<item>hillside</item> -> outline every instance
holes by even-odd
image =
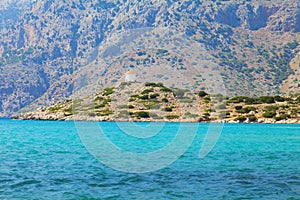
[[[137,72],[139,81],[161,82],[169,87],[185,88],[196,91],[201,89],[213,93],[222,92],[229,96],[240,95],[257,96],[299,92],[299,58],[300,4],[298,0],[286,1],[224,1],[192,0],[177,1],[173,0],[161,1],[92,0],[86,1],[60,0],[42,0],[23,4],[19,7],[8,4],[0,8],[1,23],[0,30],[0,116],[6,116],[29,105],[42,106],[70,97],[85,96],[105,87],[112,87],[123,81],[124,73],[133,68]]]
[[[74,120],[97,121],[165,121],[188,122],[217,122],[224,121],[232,123],[242,122],[277,123],[300,123],[300,94],[288,97],[278,96],[263,96],[256,98],[241,96],[229,98],[220,94],[214,95],[210,95],[203,91],[195,93],[185,89],[173,88],[169,88],[160,83],[128,83],[124,82],[113,88],[107,88],[94,94],[84,98],[70,99],[57,103],[49,107],[42,107],[33,112],[28,112],[13,116],[14,119],[38,120]]]

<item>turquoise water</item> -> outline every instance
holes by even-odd
[[[220,137],[212,151],[205,157],[200,159],[198,155],[209,124],[199,124],[198,130],[192,144],[182,156],[172,164],[157,171],[139,174],[117,171],[103,164],[96,159],[87,151],[80,138],[74,122],[13,121],[9,120],[0,120],[0,199],[300,199],[300,125],[264,125],[226,124]],[[125,151],[145,153],[159,150],[167,143],[171,142],[180,124],[176,123],[158,124],[159,128],[163,124],[163,128],[157,135],[150,138],[138,138],[122,133],[117,123],[100,123],[100,124],[109,139]],[[141,127],[150,125],[145,123],[137,123],[136,125]],[[126,122],[121,125],[126,127]],[[88,126],[95,123],[87,123]]]

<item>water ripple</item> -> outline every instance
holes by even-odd
[[[224,132],[212,152],[206,158],[198,159],[197,154],[203,140],[203,131],[199,132],[195,141],[186,153],[170,166],[155,172],[143,174],[130,174],[113,170],[103,165],[91,156],[83,146],[72,122],[33,122],[5,121],[0,123],[0,155],[2,161],[0,165],[0,199],[114,199],[300,199],[300,137],[299,126],[282,126],[278,125],[274,127],[270,125],[225,125]],[[123,141],[119,142],[130,147],[132,141]],[[112,136],[114,140],[118,140],[118,132]],[[168,131],[173,129],[169,126]],[[148,147],[143,144],[142,148]],[[139,146],[136,144],[131,147]]]

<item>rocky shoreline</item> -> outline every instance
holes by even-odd
[[[175,88],[168,88],[159,83],[122,83],[118,87],[112,88],[107,88],[97,94],[91,95],[82,99],[70,99],[60,102],[49,107],[41,107],[34,111],[22,113],[12,116],[11,119],[28,120],[48,120],[71,121],[99,121],[150,122],[204,122],[245,123],[292,124],[300,124],[300,94],[288,97],[278,96],[266,96],[253,98],[242,96],[229,98],[219,94],[215,95],[208,94],[204,91],[196,92]]]
[[[110,117],[106,116],[94,117],[84,116],[86,115],[67,117],[69,116],[65,116],[61,113],[57,114],[48,114],[36,112],[27,112],[29,113],[20,114],[12,116],[10,119],[19,120],[27,120],[50,121],[75,121],[98,122],[187,122],[196,123],[200,122],[201,123],[235,123],[258,124],[300,124],[300,119],[292,119],[276,121],[275,119],[269,119],[261,118],[256,121],[252,122],[246,121],[240,122],[242,121],[237,121],[230,119],[216,120],[204,121],[192,119],[175,119],[171,120],[153,119],[147,119],[143,118],[139,119],[117,119]]]

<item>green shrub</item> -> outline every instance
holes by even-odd
[[[250,97],[242,96],[236,96],[238,97],[234,97],[228,100],[228,103],[245,103],[249,105],[258,103],[256,101],[256,99]]]
[[[150,98],[153,99],[157,98],[159,95],[158,93],[153,93],[155,94],[150,94]]]
[[[255,107],[251,107],[250,106],[242,108],[239,112],[242,113],[248,113],[252,111],[256,111],[256,108]]]
[[[235,110],[239,111],[242,110],[243,106],[235,106]]]
[[[159,90],[162,92],[172,92],[172,90],[166,87],[163,87]]]
[[[229,103],[241,103],[246,101],[244,100],[250,97],[241,96],[238,96],[234,97],[228,100]]]
[[[164,87],[163,83],[158,83],[157,82],[156,87]]]
[[[177,107],[173,104],[169,106],[171,107],[169,108],[173,108],[172,109]]]
[[[211,108],[208,109],[204,111],[207,112],[209,113],[212,112],[216,112],[216,110]]]
[[[150,118],[149,112],[144,111],[140,111],[133,114],[135,115],[135,116],[139,118]]]
[[[148,82],[144,84],[146,85],[144,86],[149,87],[164,87],[162,83],[154,83]]]
[[[275,112],[280,108],[277,106],[272,105],[273,106],[266,106],[264,107],[264,111],[273,111]]]
[[[291,118],[291,115],[287,114],[282,114],[276,117],[275,118],[276,121],[286,120]]]
[[[168,112],[172,112],[172,108],[171,107],[167,107],[163,109],[164,111]]]
[[[102,104],[95,105],[95,109],[97,109],[105,107],[105,104],[102,103]]]
[[[119,105],[118,108],[121,109],[132,109],[135,107],[132,105]]]
[[[105,96],[109,96],[107,95],[113,94],[114,90],[114,88],[108,88],[104,89],[105,90],[101,93]]]
[[[275,103],[275,101],[274,97],[270,96],[262,96],[258,98],[258,101],[262,102],[260,103],[265,103],[270,104]]]
[[[129,100],[127,101],[132,102],[136,100],[136,98],[131,98],[133,97],[129,98]]]
[[[300,108],[296,108],[291,110],[291,114],[295,116],[295,115],[300,114]]]
[[[205,119],[209,119],[210,115],[210,113],[205,112],[202,117]]]
[[[153,89],[146,89],[141,92],[142,95],[149,94],[151,92],[153,92]]]
[[[288,109],[290,107],[287,105],[283,105],[279,107],[283,109]]]
[[[62,110],[65,112],[67,112],[72,113],[73,111],[73,107],[71,106]]]
[[[254,104],[258,104],[259,102],[256,101],[256,99],[248,97],[245,99],[245,104],[250,105]]]
[[[148,100],[150,101],[146,101],[142,102],[144,106],[148,109],[159,109],[160,107],[159,102],[154,100]]]
[[[266,118],[272,118],[276,116],[276,112],[274,111],[265,111],[267,112],[263,113],[263,117]]]
[[[175,115],[167,115],[165,118],[169,120],[176,119],[177,119],[181,116]]]
[[[205,96],[204,99],[205,102],[208,103],[212,100],[211,99],[209,96]]]
[[[47,109],[51,112],[55,112],[59,111],[62,107],[62,105],[57,105],[50,107]]]
[[[146,82],[145,85],[147,87],[156,87],[158,85],[156,83],[148,82]]]
[[[140,99],[144,100],[149,99],[149,95],[143,95],[139,97]]]
[[[274,95],[274,100],[277,102],[285,102],[286,100],[287,99],[278,95],[276,95],[275,97]]]
[[[111,99],[106,99],[100,104],[96,104],[94,108],[97,109],[105,107],[107,105],[108,105],[109,102],[111,102]]]
[[[106,110],[102,110],[98,111],[96,115],[99,116],[107,116],[113,114],[113,111],[112,111],[108,109],[104,109]]]
[[[130,86],[132,84],[129,82],[123,82],[119,85],[122,86]]]
[[[248,115],[248,120],[251,122],[256,122],[257,120],[257,118],[253,115],[249,116]]]
[[[104,98],[100,96],[98,96],[93,100],[96,101],[100,101],[104,100]]]
[[[169,102],[167,98],[163,98],[162,101],[163,102],[168,103]]]
[[[138,98],[140,98],[140,96],[136,94],[132,95],[131,95],[129,99],[129,102],[133,102],[134,101]]]
[[[204,97],[208,95],[209,94],[204,91],[200,91],[198,94],[199,97]]]
[[[239,116],[235,118],[235,121],[242,122],[246,121],[248,119],[244,116]]]

